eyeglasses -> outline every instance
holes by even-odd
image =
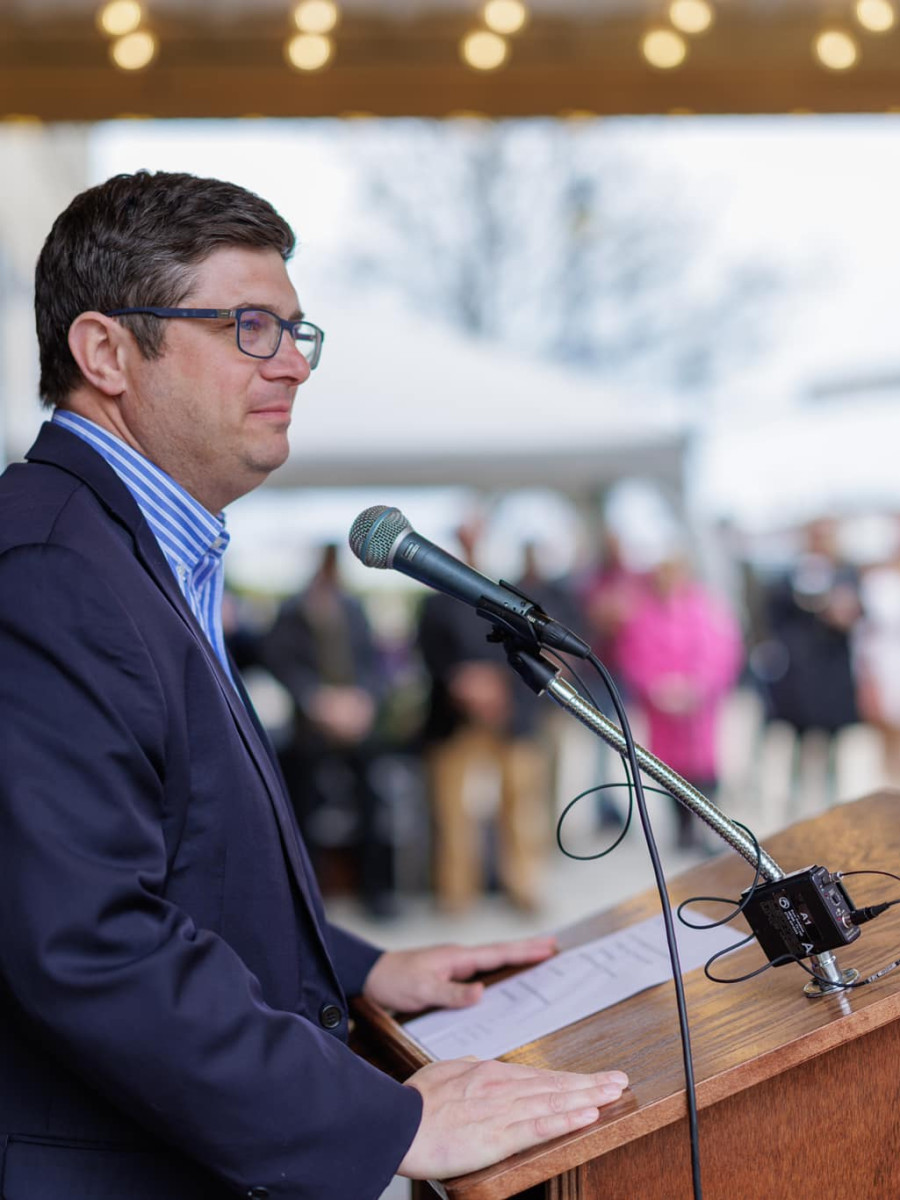
[[[277,355],[283,333],[287,331],[312,371],[318,365],[325,333],[316,325],[305,320],[284,319],[268,310],[244,308],[232,309],[162,307],[129,307],[108,311],[104,315],[111,317],[138,314],[144,314],[162,318],[234,319],[235,323],[237,347],[243,353],[254,358],[268,359]]]

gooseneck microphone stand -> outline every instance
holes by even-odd
[[[633,742],[625,713],[608,673],[585,641],[550,618],[536,601],[508,582],[496,584],[415,533],[405,516],[397,509],[377,504],[361,512],[354,522],[349,537],[352,552],[369,567],[391,567],[469,605],[494,627],[487,640],[503,643],[510,664],[534,692],[547,694],[624,757],[633,773],[640,816],[643,823],[660,892],[664,899],[665,885],[643,799],[640,775],[645,772],[754,866],[757,879],[740,907],[773,965],[810,958],[813,978],[804,990],[809,995],[820,995],[843,988],[857,978],[858,972],[841,973],[831,951],[860,936],[853,905],[836,876],[818,866],[788,876],[745,832],[666,764]],[[539,655],[542,646],[590,660],[604,678],[622,725],[617,727],[560,677],[557,669]],[[666,929],[675,962],[678,956],[665,902]]]
[[[621,755],[627,755],[628,743],[622,730],[588,701],[569,683],[560,677],[560,671],[507,630],[497,630],[497,640],[504,642],[510,664],[533,690],[547,695]],[[654,780],[678,801],[699,817],[724,841],[745,858],[769,883],[785,879],[785,873],[769,855],[740,827],[707,798],[664,762],[634,742],[636,761],[642,772]],[[815,976],[804,988],[805,995],[815,997],[839,990],[857,978],[858,972],[841,970],[832,951],[827,950],[808,957]]]

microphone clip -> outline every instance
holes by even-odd
[[[508,614],[494,614],[489,610],[479,610],[479,614],[491,621],[493,627],[486,637],[489,642],[502,644],[509,664],[535,694],[541,695],[558,675],[558,669],[539,653],[540,644],[536,631],[532,628],[527,630],[524,637],[516,626],[523,618],[509,619]]]
[[[538,603],[516,586],[501,580],[501,587],[519,597],[528,607],[525,614],[516,612],[485,596],[481,596],[475,612],[494,626],[494,632],[488,635],[488,641],[502,642],[506,635],[520,639],[524,647],[531,647],[537,650],[545,646],[584,659],[589,657],[591,652],[589,644],[563,625],[551,618]]]
[[[525,601],[531,607],[526,615],[513,611],[483,595],[480,599],[476,611],[477,615],[488,621],[493,627],[486,639],[491,642],[505,642],[508,638],[517,639],[523,644],[537,648],[541,645],[536,620],[542,618],[544,622],[549,619],[539,605],[519,589],[513,585],[501,580],[501,585]]]

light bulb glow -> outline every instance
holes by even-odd
[[[683,38],[677,33],[668,29],[656,29],[648,32],[642,40],[641,47],[642,53],[649,64],[660,69],[672,69],[681,65],[686,57],[687,53],[687,46]]]
[[[714,14],[711,5],[705,0],[672,0],[669,6],[669,17],[674,27],[685,34],[698,34],[706,31],[712,25]]]
[[[295,36],[288,41],[285,47],[285,55],[290,65],[299,70],[312,71],[322,68],[332,56],[333,48],[331,40],[324,35],[303,33]]]
[[[896,13],[890,0],[857,0],[855,7],[855,14],[859,24],[869,32],[881,33],[890,30],[896,22]]]
[[[97,23],[101,31],[105,34],[112,37],[120,37],[136,31],[139,27],[143,19],[143,9],[138,0],[111,0],[97,12]]]
[[[337,6],[332,0],[301,0],[294,9],[293,14],[294,23],[301,32],[313,34],[327,34],[337,25],[339,14]]]
[[[113,62],[120,69],[130,71],[143,69],[151,62],[157,53],[158,45],[157,40],[153,34],[145,30],[139,30],[117,39],[110,45],[110,55]]]
[[[846,70],[854,66],[859,56],[858,48],[853,38],[842,30],[831,29],[822,31],[816,38],[814,44],[814,52],[820,63],[828,69],[838,71]]]
[[[463,38],[460,49],[463,58],[468,65],[477,70],[494,70],[506,60],[508,53],[507,43],[501,36],[489,31],[475,31]]]
[[[523,27],[528,18],[528,10],[522,0],[487,0],[483,9],[483,18],[489,29],[498,34],[509,35],[516,33]]]

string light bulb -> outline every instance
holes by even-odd
[[[133,71],[145,69],[155,57],[158,49],[157,38],[148,30],[137,30],[116,39],[110,46],[110,56],[115,66],[122,70]]]
[[[333,50],[331,39],[324,35],[308,33],[301,33],[289,39],[285,47],[285,55],[289,64],[296,69],[303,71],[314,71],[323,68],[332,56]]]
[[[121,37],[136,31],[140,26],[144,16],[142,7],[138,0],[111,0],[98,10],[96,20],[100,31],[109,37]]]
[[[303,33],[324,35],[332,31],[337,24],[339,17],[339,11],[337,5],[331,0],[300,0],[293,10],[293,19],[297,28]]]
[[[655,68],[666,70],[677,68],[683,63],[687,55],[687,45],[682,37],[675,31],[668,29],[654,29],[645,34],[641,43],[641,50],[647,62]]]
[[[504,63],[508,55],[508,46],[504,38],[493,32],[478,30],[465,36],[460,45],[460,52],[465,62],[474,69],[485,71],[496,69]]]
[[[848,33],[837,29],[826,29],[819,33],[814,42],[814,52],[820,63],[829,70],[840,71],[852,68],[858,60],[859,52],[856,42]]]
[[[484,22],[490,30],[499,35],[511,35],[520,31],[528,20],[529,12],[522,0],[487,0],[482,11]]]
[[[671,0],[668,11],[670,21],[674,27],[682,33],[691,34],[697,34],[702,33],[709,29],[713,22],[714,16],[714,11],[708,0]]]
[[[869,32],[880,33],[886,32],[892,28],[896,21],[896,12],[889,0],[857,0],[855,7],[856,18],[860,25]]]

